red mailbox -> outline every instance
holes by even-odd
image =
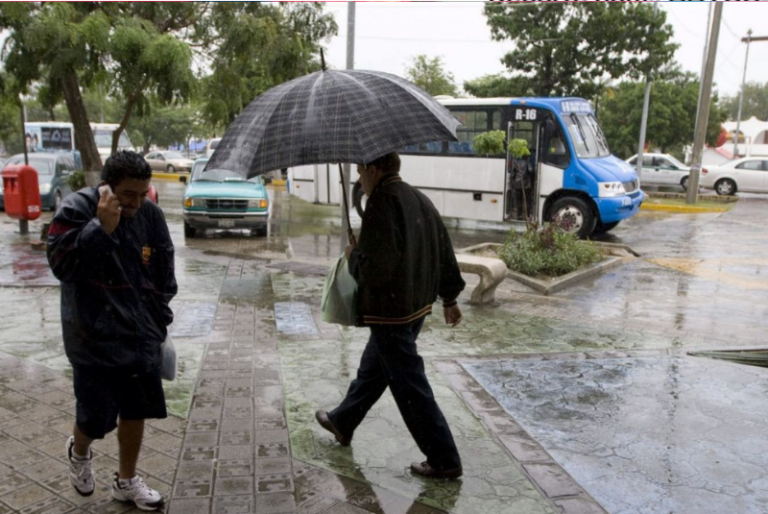
[[[38,174],[34,168],[28,165],[7,165],[2,172],[2,176],[4,192],[4,200],[6,213],[9,217],[20,220],[35,220],[41,216],[41,200],[39,190]]]

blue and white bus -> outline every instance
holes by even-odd
[[[437,97],[463,125],[457,129],[458,142],[436,142],[410,146],[401,150],[401,175],[405,181],[418,188],[430,198],[443,217],[491,221],[523,223],[526,218],[537,222],[557,220],[562,227],[583,237],[611,230],[623,220],[635,215],[644,199],[636,171],[622,160],[612,155],[589,102],[579,98],[523,98],[459,99]],[[290,170],[291,193],[314,203],[339,203],[339,171],[325,165],[299,166]],[[524,162],[530,176],[525,182],[514,179],[511,158],[479,155],[473,150],[473,140],[478,134],[500,129],[507,134],[507,140],[525,139],[532,155]]]
[[[25,133],[27,141],[27,146],[30,151],[58,151],[62,150],[75,151],[75,135],[73,124],[69,122],[57,122],[47,121],[45,122],[25,122]],[[113,133],[120,126],[115,123],[90,123],[94,138],[100,156],[103,162],[112,154],[111,150]],[[118,150],[133,150],[133,146],[126,131],[122,131],[118,141]]]

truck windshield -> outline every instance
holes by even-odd
[[[585,114],[579,114],[573,113],[563,117],[565,125],[573,142],[576,153],[581,158],[605,157],[611,154],[603,133],[594,117],[591,113]]]

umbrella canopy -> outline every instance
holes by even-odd
[[[207,169],[221,168],[236,171],[248,177],[279,169],[306,164],[333,163],[367,163],[380,156],[408,145],[435,141],[456,140],[456,127],[460,124],[449,111],[423,90],[398,76],[376,71],[354,70],[325,70],[306,75],[272,88],[253,100],[228,128],[207,165]]]

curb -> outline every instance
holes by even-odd
[[[659,205],[643,203],[640,207],[641,210],[664,211],[682,213],[711,213],[726,212],[728,209],[724,207],[703,207],[685,206],[663,205]]]
[[[185,176],[189,179],[190,172],[171,173],[157,172],[152,172],[152,179],[164,180],[178,182],[180,176]]]

